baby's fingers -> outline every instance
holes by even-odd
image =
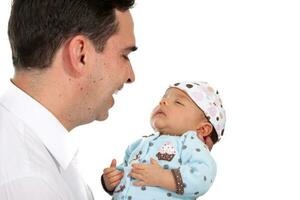
[[[131,172],[139,174],[141,174],[145,173],[145,171],[147,170],[143,169],[132,168]]]
[[[135,186],[146,186],[146,183],[142,181],[137,181],[132,184]]]
[[[137,179],[142,180],[143,180],[143,176],[137,173],[133,172],[132,172],[128,174],[130,175],[130,176]]]

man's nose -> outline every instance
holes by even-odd
[[[135,74],[131,65],[130,64],[129,71],[129,75],[127,80],[126,83],[131,83],[135,81]]]

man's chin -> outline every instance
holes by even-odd
[[[105,114],[103,114],[99,115],[96,119],[96,121],[104,121],[108,118],[109,114],[107,111]]]

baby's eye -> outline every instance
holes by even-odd
[[[176,99],[175,103],[181,105],[185,105],[183,103],[177,100]]]

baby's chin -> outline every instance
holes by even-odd
[[[163,128],[155,126],[152,125],[152,127],[154,131],[159,133],[162,134],[166,134],[166,132]]]
[[[152,125],[152,129],[153,128],[155,132],[157,132],[161,135],[177,135],[173,130],[169,130],[169,129],[163,126]]]
[[[153,129],[157,132],[163,132],[164,131],[164,127],[165,127],[163,122],[159,120],[154,120],[156,119],[152,120],[151,121],[151,125]]]
[[[151,121],[151,125],[154,130],[154,131],[158,132],[162,135],[178,135],[178,131],[173,128],[175,127],[170,127],[164,120],[156,119],[158,120],[153,120]]]

